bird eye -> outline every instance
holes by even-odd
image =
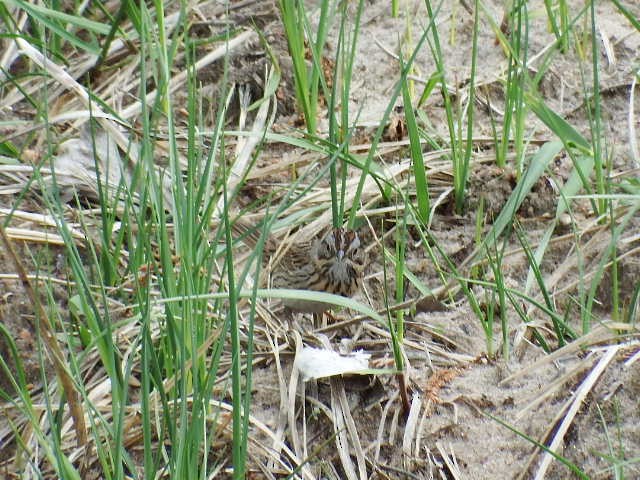
[[[350,257],[353,263],[354,263],[358,265],[364,265],[365,261],[365,255],[363,251],[359,248],[355,246],[350,253]]]

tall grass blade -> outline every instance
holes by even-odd
[[[410,152],[414,167],[413,171],[415,183],[417,202],[417,208],[421,221],[426,224],[429,223],[430,204],[429,191],[426,174],[426,169],[423,158],[419,132],[406,78],[401,83],[405,117],[410,145]],[[404,71],[404,65],[401,58],[401,66]]]
[[[517,211],[520,206],[535,184],[544,172],[547,166],[562,149],[562,142],[546,142],[539,150],[529,161],[529,165],[525,172],[508,199],[484,240],[482,247],[487,248],[500,236],[505,229],[511,225]]]

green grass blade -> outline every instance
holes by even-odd
[[[96,34],[105,35],[109,33],[110,27],[104,24],[44,7],[40,5],[25,2],[21,0],[5,0],[8,4],[18,7],[26,11],[31,16],[40,23],[45,26],[58,36],[66,40],[72,45],[77,48],[88,52],[94,55],[99,55],[100,50],[95,40],[91,42],[77,37],[65,29],[59,22],[67,23]]]
[[[546,105],[544,101],[539,96],[528,93],[524,95],[526,102],[532,110],[538,117],[564,144],[568,148],[577,148],[587,155],[592,156],[593,152],[591,144],[567,122]]]
[[[565,466],[581,480],[589,480],[589,477],[577,466],[565,458],[550,449],[545,445],[539,442],[533,438],[518,430],[509,424],[495,416],[483,411],[482,414],[495,421],[512,432],[553,456],[557,460]]]
[[[636,30],[640,31],[640,22],[636,16],[618,0],[612,0],[612,2],[627,19]]]
[[[487,235],[483,243],[484,248],[489,247],[502,233],[505,229],[511,225],[517,211],[525,198],[543,173],[548,165],[562,149],[562,142],[546,142],[530,160],[529,166],[513,191]]]
[[[410,152],[414,167],[413,170],[418,207],[418,211],[421,221],[425,223],[429,223],[430,204],[428,183],[426,176],[426,170],[422,154],[422,148],[416,119],[410,96],[408,85],[405,78],[401,83],[405,116],[410,144]],[[401,66],[404,70],[404,66],[401,59]]]

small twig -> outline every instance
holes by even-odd
[[[5,231],[4,225],[0,225],[0,238],[15,265],[19,278],[29,298],[35,309],[36,317],[44,328],[41,329],[46,346],[51,354],[53,365],[70,407],[70,411],[77,437],[77,446],[82,449],[87,442],[87,434],[83,411],[79,399],[79,394],[74,387],[74,383],[68,371],[62,351],[54,335],[53,328],[38,296],[33,288],[23,265],[18,257],[11,241]],[[36,331],[36,325],[32,326]]]
[[[411,408],[408,396],[407,389],[406,381],[405,372],[402,372],[397,374],[400,398],[402,403],[403,413],[406,418],[409,414],[410,408]]]

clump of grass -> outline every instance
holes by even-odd
[[[315,135],[316,129],[321,83],[324,82],[322,64],[327,32],[334,14],[330,1],[320,2],[320,13],[317,30],[312,31],[307,14],[307,8],[303,2],[296,0],[279,0],[279,6],[293,67],[296,98],[304,116],[307,130],[310,135]],[[311,67],[307,66],[307,51],[311,52]]]
[[[51,155],[52,184],[35,170],[35,182],[64,239],[72,281],[69,292],[75,326],[63,327],[70,340],[77,335],[83,348],[68,346],[73,384],[83,399],[89,439],[96,455],[76,464],[69,455],[67,434],[51,445],[50,432],[61,431],[62,411],[55,401],[46,403],[48,422],[41,425],[29,408],[36,400],[19,372],[14,384],[22,399],[16,405],[37,433],[29,439],[16,430],[23,454],[38,451],[33,442],[45,447],[46,463],[34,457],[32,464],[54,469],[59,478],[81,478],[88,465],[111,478],[142,467],[149,477],[164,469],[174,478],[208,475],[218,467],[208,464],[208,457],[225,462],[211,450],[226,415],[219,407],[224,393],[215,384],[226,373],[220,361],[228,354],[225,339],[231,337],[232,443],[234,476],[244,478],[247,452],[251,378],[244,367],[251,362],[252,328],[241,346],[237,309],[240,288],[235,282],[233,247],[227,222],[237,187],[226,189],[232,177],[226,167],[224,129],[229,98],[224,92],[219,99],[215,127],[207,138],[196,133],[205,131],[196,80],[197,67],[190,42],[176,49],[188,27],[183,17],[180,26],[166,24],[164,11],[137,10],[133,24],[123,18],[122,9],[110,17],[112,25],[94,23],[72,14],[44,15],[52,9],[17,3],[30,17],[35,37],[17,36],[23,48],[38,60],[37,47],[49,43],[57,55],[34,69],[34,73],[53,73],[55,81],[30,94],[39,116],[48,122],[50,95],[61,86],[72,88],[91,112],[86,143],[95,160],[95,198],[99,209],[96,241],[87,241],[88,253],[79,251],[64,214],[66,207],[60,191],[68,189]],[[98,139],[115,133],[111,119],[98,115],[110,100],[96,98],[71,78],[57,72],[55,62],[78,43],[77,34],[95,34],[105,45],[87,52],[102,55],[97,62],[109,62],[113,44],[121,45],[133,25],[139,56],[126,59],[138,68],[139,91],[131,84],[135,97],[141,98],[139,141],[127,140],[119,146],[129,157],[132,170],[100,148]],[[177,58],[185,62],[186,126],[185,146],[180,142],[170,92],[174,88],[173,65]],[[90,385],[84,382],[87,372],[86,356],[95,354],[95,367],[101,376]],[[73,205],[88,232],[93,229],[92,213],[85,213],[79,195]],[[144,447],[142,459],[133,461],[126,446],[138,435]],[[107,411],[97,404],[96,383],[109,384]],[[120,179],[112,187],[99,158],[117,165],[109,169]],[[163,174],[157,167],[157,156],[166,153],[169,167]],[[160,149],[158,139],[165,128],[168,149]],[[215,247],[220,240],[227,245],[225,258]],[[140,397],[136,414],[131,414],[132,397]],[[116,303],[126,305],[127,317],[112,306]],[[206,296],[213,290],[223,293],[210,302]],[[53,154],[55,138],[45,138]],[[13,83],[19,87],[25,78],[14,78]],[[158,441],[172,448],[154,448]],[[210,225],[222,225],[211,235]],[[207,154],[203,147],[205,139],[211,148]],[[119,117],[121,124],[127,125],[127,118]],[[73,393],[66,393],[73,405]],[[113,118],[120,112],[110,109]],[[115,138],[127,139],[121,132]],[[78,117],[79,125],[87,119]]]
[[[255,129],[250,132],[242,119],[236,131],[226,131],[233,92],[224,90],[216,100],[213,126],[207,125],[198,80],[200,39],[191,39],[185,8],[171,17],[159,5],[136,5],[76,4],[65,14],[54,8],[13,0],[0,8],[0,14],[25,59],[23,74],[5,73],[6,86],[31,106],[46,129],[30,139],[47,147],[43,165],[34,165],[32,178],[16,201],[15,210],[34,185],[63,239],[70,272],[69,295],[72,321],[54,315],[65,337],[66,361],[58,378],[72,407],[83,398],[88,442],[97,453],[85,462],[105,477],[121,477],[143,469],[144,476],[213,477],[228,469],[235,478],[246,478],[251,457],[252,367],[259,299],[307,298],[353,309],[387,328],[405,410],[412,408],[406,365],[407,318],[414,313],[406,296],[412,289],[452,305],[465,303],[482,326],[489,358],[500,356],[494,331],[499,321],[502,359],[509,360],[515,322],[526,324],[535,343],[548,353],[591,331],[600,318],[596,297],[610,271],[611,318],[637,322],[638,286],[626,306],[620,298],[619,242],[639,210],[637,189],[622,195],[611,178],[613,153],[604,142],[595,8],[592,2],[571,17],[565,1],[544,3],[555,41],[533,72],[528,34],[532,19],[526,1],[508,6],[509,34],[501,32],[479,2],[475,1],[466,104],[453,94],[438,29],[438,10],[425,3],[430,18],[414,45],[410,37],[412,22],[408,17],[403,55],[398,58],[398,77],[366,156],[355,155],[351,143],[359,114],[349,110],[364,2],[320,2],[315,30],[304,1],[281,0],[279,4],[294,69],[296,95],[308,133],[303,139],[268,132],[270,102],[278,81],[277,67],[265,80],[265,96],[252,105],[243,101],[240,111],[255,111]],[[391,205],[394,221],[382,223],[382,232],[394,228],[393,247],[382,246],[386,316],[356,301],[320,293],[261,289],[256,281],[244,290],[253,267],[260,278],[262,244],[278,228],[346,222],[352,229],[361,223],[362,207],[384,202]],[[438,205],[423,141],[451,163],[454,211],[465,215],[469,176],[477,155],[476,132],[479,34],[483,19],[491,22],[507,57],[503,83],[505,114],[493,122],[496,165],[516,171],[515,189],[498,215],[489,222],[482,206],[476,214],[476,246],[463,262],[448,256],[429,229]],[[48,468],[61,478],[82,478],[85,466],[72,456],[62,400],[35,393],[27,383],[15,342],[0,324],[17,366],[14,372],[2,358],[0,362],[15,392],[0,392],[24,417],[12,427],[19,456],[27,456],[36,475],[45,476]],[[78,193],[70,204],[84,229],[98,234],[78,248],[67,213],[64,178],[55,169],[56,138],[49,110],[52,104],[91,113],[70,118],[69,136],[88,123],[97,172],[100,133],[108,130],[131,165],[112,157],[121,172],[114,186],[97,174],[94,211]],[[315,166],[246,208],[260,210],[261,241],[243,269],[231,231],[239,196],[256,159],[249,153],[272,139],[317,155]],[[543,263],[561,219],[580,200],[587,200],[606,237],[602,253],[590,267],[585,263],[589,253],[576,221],[572,221],[575,263],[565,263],[579,272],[575,296],[563,307],[558,305],[554,281],[544,274]],[[591,62],[583,75],[584,104],[590,116],[589,139],[547,103],[537,87],[555,55],[569,54],[573,46]],[[558,206],[536,246],[518,222],[518,208],[560,153],[568,154],[574,167],[558,194]],[[394,172],[377,160],[383,132],[399,99],[404,107],[411,167]],[[413,253],[408,231],[415,233],[441,284],[432,289],[408,267],[407,254]],[[448,139],[438,141],[427,134],[428,117],[421,108],[435,91],[442,96]],[[512,289],[505,275],[513,235],[528,266],[526,286]],[[123,82],[124,95],[113,94],[106,84],[83,85],[76,80],[84,74],[106,73],[113,61],[135,79],[113,76],[109,83]],[[418,99],[414,93],[415,63],[426,42],[436,66]],[[338,32],[331,83],[323,74],[328,35],[333,26]],[[176,65],[180,65],[186,102],[179,122],[173,98]],[[308,459],[288,457],[285,463],[277,450],[269,462],[285,464],[290,476],[301,471]],[[553,137],[532,154],[534,117]],[[2,160],[20,164],[20,148],[8,140],[0,143]],[[247,33],[224,31],[223,58]],[[322,95],[327,103],[328,133],[317,129]],[[586,20],[585,43],[572,43],[581,19]],[[62,67],[68,59],[71,67],[88,64],[72,78]],[[131,442],[143,445],[141,460],[128,454]],[[43,355],[42,382],[46,393],[55,381],[47,377]],[[550,452],[579,477],[585,473],[565,459]],[[75,92],[73,103],[59,103],[62,90]],[[29,35],[18,28],[22,15],[29,17]],[[616,7],[638,28],[627,8],[615,0]],[[612,448],[608,455],[617,472],[622,470]],[[35,404],[45,404],[46,423],[38,415]],[[138,52],[122,60],[123,44]],[[231,455],[216,448],[231,439]],[[48,310],[55,311],[53,295],[47,291]],[[248,317],[242,318],[245,298],[250,302]],[[97,384],[108,393],[96,401]],[[533,320],[546,318],[550,329]],[[159,158],[166,163],[166,171],[158,169]],[[321,203],[308,198],[323,194]]]

